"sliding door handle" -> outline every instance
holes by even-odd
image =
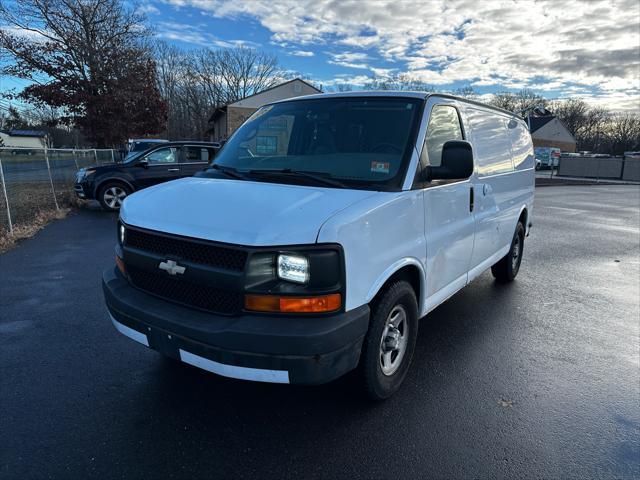
[[[472,212],[474,211],[474,187],[472,186],[470,187],[469,206],[469,211]]]

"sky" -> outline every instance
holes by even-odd
[[[405,73],[440,90],[450,91],[470,85],[483,96],[499,91],[515,91],[526,87],[549,98],[580,97],[592,104],[606,106],[615,110],[640,111],[640,3],[636,0],[557,0],[553,1],[475,0],[419,1],[385,0],[137,0],[138,8],[146,14],[158,37],[183,48],[223,48],[236,45],[254,47],[276,55],[282,68],[303,74],[325,89],[346,82],[359,89],[372,78]]]

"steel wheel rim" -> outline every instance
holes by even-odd
[[[521,242],[520,235],[516,235],[514,240],[514,244],[512,250],[512,270],[515,272],[519,267],[521,252]]]
[[[117,209],[121,207],[123,201],[126,196],[126,191],[122,188],[117,186],[113,186],[106,189],[103,195],[103,199],[108,206],[113,209]]]
[[[383,331],[380,343],[380,351],[379,360],[382,373],[386,376],[390,376],[394,374],[401,365],[407,349],[409,332],[409,327],[407,311],[403,305],[396,305],[391,311],[388,316]]]

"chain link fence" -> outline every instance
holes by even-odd
[[[80,168],[111,163],[119,159],[120,153],[114,150],[92,149],[38,149],[7,147],[1,147],[0,152],[0,234],[7,233],[11,234],[17,225],[28,224],[41,212],[56,210],[69,206],[74,198],[73,186],[76,171]]]

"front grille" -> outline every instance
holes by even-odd
[[[238,312],[242,305],[242,297],[241,293],[230,292],[182,280],[171,278],[164,272],[159,273],[142,270],[131,266],[127,266],[127,272],[133,285],[149,293],[189,306],[221,314],[231,315]]]
[[[243,271],[247,257],[247,252],[242,250],[173,237],[151,233],[133,229],[127,229],[125,245],[131,247],[168,257],[174,257],[195,263],[207,265],[226,270]]]

